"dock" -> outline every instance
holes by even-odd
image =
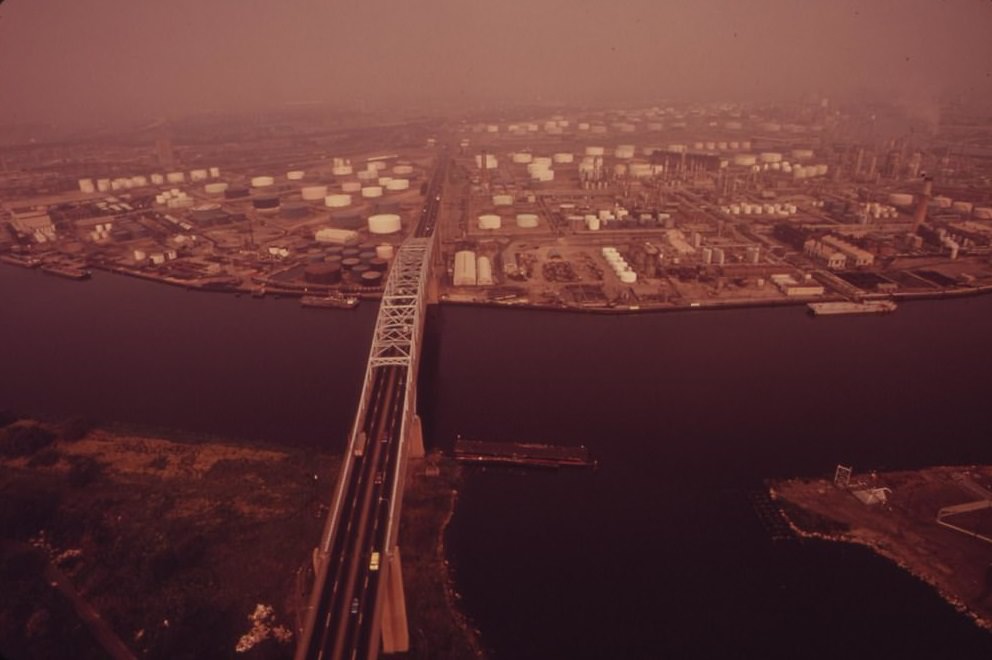
[[[454,447],[454,459],[460,463],[484,465],[505,465],[549,468],[568,467],[596,467],[597,461],[591,457],[589,450],[583,446],[571,447],[524,443],[479,441],[457,438]]]

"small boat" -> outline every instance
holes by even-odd
[[[41,265],[41,270],[46,273],[70,279],[79,280],[89,279],[91,276],[91,272],[83,268],[68,265],[50,264]]]
[[[303,296],[300,300],[301,305],[305,307],[349,309],[356,307],[360,301],[357,297],[349,296],[328,296],[324,297],[314,296]]]

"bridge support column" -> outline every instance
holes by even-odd
[[[409,445],[408,454],[408,458],[423,458],[425,454],[422,425],[419,415],[413,414],[409,426],[409,434],[408,441]]]
[[[397,546],[389,559],[386,589],[382,612],[382,652],[387,653],[397,653],[409,651],[409,634],[399,547]]]

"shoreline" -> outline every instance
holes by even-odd
[[[930,587],[946,602],[980,628],[992,634],[992,598],[981,582],[990,578],[985,574],[990,545],[940,526],[935,522],[938,510],[947,505],[975,499],[976,495],[961,487],[964,482],[988,480],[992,473],[992,466],[941,466],[912,471],[872,474],[867,480],[861,479],[844,489],[825,479],[783,479],[767,482],[769,497],[778,505],[787,524],[798,537],[865,547]],[[856,495],[884,488],[888,493],[880,503],[865,504]]]
[[[654,304],[650,303],[619,306],[588,306],[508,301],[499,301],[451,298],[445,293],[433,304],[456,306],[605,315],[631,315],[681,312],[798,307],[813,302],[831,302],[850,301],[849,297],[838,294],[789,298],[770,298],[747,300],[701,301],[688,304]],[[383,295],[381,290],[361,291],[359,286],[342,288],[289,286],[281,285],[274,287],[265,278],[252,278],[253,285],[235,284],[223,279],[201,282],[179,279],[117,266],[93,263],[88,267],[104,272],[198,292],[249,295],[254,297],[299,298],[308,295],[316,295],[333,291],[357,297],[364,301],[379,301]],[[964,288],[950,288],[931,291],[909,292],[897,292],[882,294],[865,292],[861,300],[891,300],[895,302],[954,299],[992,295],[992,285]],[[14,268],[35,269],[27,265],[6,263]]]

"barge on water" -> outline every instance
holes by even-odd
[[[454,459],[460,463],[486,465],[504,465],[555,468],[564,466],[571,467],[596,467],[597,461],[591,457],[589,450],[583,446],[575,447],[568,447],[539,444],[496,442],[468,440],[457,437],[454,447]]]
[[[314,296],[303,296],[300,300],[301,305],[305,307],[320,308],[329,308],[350,309],[356,307],[359,303],[359,298],[352,296],[328,296],[324,297]]]
[[[808,306],[811,312],[815,316],[874,314],[881,314],[894,312],[897,308],[897,303],[887,300],[854,302],[831,302],[809,303]]]
[[[46,264],[41,266],[41,270],[46,273],[57,276],[75,280],[85,280],[90,278],[92,274],[89,270],[79,267],[61,264]]]

